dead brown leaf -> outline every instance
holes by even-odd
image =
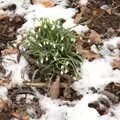
[[[81,14],[79,13],[75,15],[74,22],[76,24],[78,24],[80,20]]]
[[[91,45],[92,44],[97,44],[95,45],[102,43],[101,37],[100,36],[95,30],[91,30],[89,38],[90,40]]]
[[[65,99],[71,99],[72,98],[71,93],[71,88],[70,87],[66,87],[64,91],[63,90],[63,95]]]
[[[0,110],[7,109],[8,107],[8,101],[7,100],[3,101],[4,100],[0,100]]]
[[[42,0],[31,0],[31,2],[33,5],[36,4],[40,4],[40,1]]]
[[[19,53],[19,50],[15,48],[7,48],[9,49],[4,49],[2,52],[3,57],[5,55],[6,55]]]
[[[24,120],[29,120],[30,118],[31,117],[27,114],[25,115],[23,115],[22,118]]]
[[[12,114],[13,117],[24,120],[29,120],[30,118],[30,116],[26,113],[22,113],[18,111],[14,112]]]
[[[110,16],[112,13],[112,9],[108,8],[110,9],[106,9],[106,11]]]
[[[17,112],[13,112],[12,115],[13,117],[20,118],[20,114]]]
[[[6,14],[0,14],[0,20],[8,18],[8,15]]]
[[[88,60],[91,61],[92,60],[101,58],[101,56],[100,55],[90,51],[88,51],[87,50],[83,52],[82,56],[83,58]]]
[[[79,38],[76,42],[76,52],[81,55],[84,59],[86,59],[90,61],[94,59],[97,59],[101,57],[100,55],[95,53],[91,51],[90,52],[91,43],[87,42],[89,41],[83,40]],[[96,41],[96,43],[97,43],[97,42]]]
[[[55,5],[54,2],[53,2],[50,0],[32,0],[32,4],[41,4],[48,8],[49,7],[53,7]]]
[[[8,117],[10,117],[9,113],[4,112],[0,112],[0,120],[10,120],[10,118]]]
[[[80,54],[83,53],[84,50],[90,50],[90,45],[86,40],[82,40],[82,38],[78,38],[76,41],[76,52]]]
[[[84,16],[84,14],[87,9],[87,7],[83,5],[82,7],[81,5],[80,11],[81,12],[76,14],[74,19],[74,23],[77,24],[79,23],[82,17],[83,14]]]
[[[120,69],[120,60],[114,60],[112,63],[113,70],[114,69]]]
[[[10,80],[0,80],[0,85],[5,86],[9,84],[10,82]]]

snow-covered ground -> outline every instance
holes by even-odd
[[[81,73],[80,71],[81,79],[78,81],[74,82],[72,86],[77,93],[79,94],[83,94],[83,99],[71,102],[70,101],[71,106],[68,106],[64,104],[67,101],[59,100],[52,100],[52,99],[45,96],[41,95],[33,88],[40,100],[39,101],[43,110],[45,110],[45,112],[39,120],[120,120],[120,105],[114,105],[109,109],[108,114],[101,116],[99,114],[96,110],[96,109],[88,107],[89,103],[94,101],[101,97],[101,94],[95,93],[91,93],[93,92],[89,89],[92,87],[96,88],[94,89],[99,89],[99,91],[102,91],[107,84],[111,82],[120,82],[120,70],[113,70],[111,64],[114,59],[120,60],[120,51],[119,49],[115,49],[115,50],[111,52],[108,47],[117,47],[118,44],[120,44],[120,37],[115,37],[105,40],[104,41],[103,46],[99,51],[95,48],[91,47],[91,50],[105,56],[102,58],[93,60],[93,61],[84,60],[84,61],[81,67]],[[22,27],[18,30],[19,36],[22,40],[21,34],[19,33],[24,33],[24,31],[30,30],[34,28],[38,23],[38,19],[42,18],[43,17],[48,17],[53,20],[59,19],[63,18],[66,22],[64,23],[64,27],[67,28],[75,26],[75,24],[72,17],[76,14],[76,10],[72,8],[66,8],[64,7],[67,2],[63,0],[53,0],[60,5],[58,5],[54,7],[48,8],[42,5],[31,5],[29,0],[0,0],[0,7],[5,6],[3,5],[11,4],[13,3],[17,5],[17,10],[16,8],[15,14],[19,14],[24,16],[27,21],[26,22]],[[19,63],[17,63],[15,54],[10,56],[4,56],[3,59],[3,65],[7,72],[6,74],[7,74],[11,71],[12,71],[12,75],[11,76],[12,80],[12,84],[20,84],[24,81],[29,79],[26,72],[23,80],[23,77],[21,77],[23,72],[25,72],[26,67],[28,64],[24,57],[22,55]],[[79,34],[86,31],[90,29],[86,26],[79,25],[79,26],[72,28]],[[7,98],[7,91],[6,87],[0,87],[0,98],[8,99]],[[81,5],[82,4],[86,4],[88,0],[80,0]],[[11,14],[12,13],[8,11],[4,11],[7,13]],[[5,12],[1,10],[0,9],[1,14]],[[11,59],[12,56],[12,60],[8,63],[9,59]],[[111,115],[111,112],[113,112],[114,116]],[[32,117],[31,120],[33,120]]]

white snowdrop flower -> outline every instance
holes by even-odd
[[[61,71],[60,73],[62,76],[63,72],[63,71]]]
[[[47,25],[45,23],[44,28],[47,28]]]
[[[63,45],[61,48],[61,51],[65,50],[64,49]]]
[[[51,42],[48,44],[53,45],[53,43]]]
[[[36,33],[35,38],[38,39],[38,34],[37,35]]]
[[[48,57],[44,58],[47,60],[45,61],[48,61]]]
[[[40,60],[41,64],[43,64],[43,59]]]
[[[47,43],[44,41],[43,44],[44,45]]]
[[[33,28],[30,32],[34,34],[35,34],[35,30]]]
[[[70,63],[67,61],[66,64],[67,65]]]
[[[55,25],[54,27],[53,25],[51,29],[54,30],[55,29]]]
[[[70,39],[72,40],[70,41],[75,42],[75,39],[73,38]]]
[[[53,47],[56,48],[56,44],[53,44]]]
[[[49,43],[47,40],[46,42],[47,46]]]
[[[63,72],[68,73],[68,69],[64,69],[66,70]]]
[[[54,55],[54,60],[57,60],[55,56]]]
[[[40,32],[41,30],[39,27],[38,31]]]
[[[64,40],[64,37],[62,35],[61,40]]]
[[[62,64],[61,69],[64,69],[64,66]]]
[[[42,47],[42,44],[39,43],[38,45],[41,47]]]

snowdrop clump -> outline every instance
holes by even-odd
[[[86,60],[84,61],[82,66],[81,67],[81,79],[73,84],[72,86],[78,93],[79,94],[83,94],[83,98],[79,101],[75,101],[74,105],[72,106],[62,105],[62,101],[57,102],[59,101],[51,100],[50,98],[40,95],[38,91],[35,91],[36,95],[37,93],[40,100],[41,106],[45,111],[45,112],[39,120],[119,120],[120,116],[119,112],[120,108],[120,105],[116,106],[114,106],[110,110],[109,114],[103,116],[99,116],[98,112],[93,108],[88,108],[88,103],[98,99],[101,96],[98,94],[91,94],[91,92],[89,92],[89,88],[94,87],[97,89],[103,89],[105,85],[111,82],[120,82],[120,71],[118,70],[113,70],[111,64],[112,60],[113,62],[114,57],[109,55],[114,55],[119,54],[120,51],[118,49],[114,49],[112,53],[109,49],[110,48],[116,48],[120,42],[120,38],[116,37],[105,41],[101,50],[97,51],[96,49],[92,49],[97,53],[101,53],[99,54],[104,55],[104,58],[99,59],[91,61],[91,62]],[[60,19],[64,19],[65,21],[66,22],[62,25],[66,28],[68,28],[73,27],[72,30],[76,31],[79,35],[81,32],[85,32],[89,29],[85,26],[79,25],[75,27],[74,28],[75,25],[72,18],[74,15],[78,11],[72,8],[65,8],[66,3],[67,5],[67,0],[54,0],[58,5],[51,8],[46,8],[42,5],[30,5],[30,0],[0,0],[0,6],[2,6],[13,3],[17,5],[17,9],[16,9],[15,13],[24,15],[24,16],[27,21],[19,30],[18,32],[25,31],[32,29],[39,24],[37,21],[37,19],[48,17],[52,20]],[[3,56],[2,66],[3,65],[6,71],[6,76],[11,73],[11,84],[17,84],[21,85],[23,81],[28,80],[29,80],[28,76],[25,69],[29,65],[28,64],[26,60],[22,55],[19,62],[17,60],[17,55],[16,54],[12,55]],[[7,97],[8,91],[6,87],[0,87],[0,98],[4,98],[7,99]],[[87,4],[88,0],[79,0],[80,4],[84,6],[85,5]],[[114,111],[114,112],[117,115],[113,117],[112,118],[110,113]],[[24,72],[24,76],[23,78],[23,74]],[[31,112],[30,109],[29,112]]]

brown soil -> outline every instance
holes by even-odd
[[[7,16],[4,15],[0,15],[5,17],[0,17],[0,51],[4,49],[5,49],[5,48],[9,42],[15,40],[16,38],[18,28],[20,28],[21,27],[24,22],[25,24],[25,19],[23,17],[19,16],[17,16],[17,15],[13,17],[9,16],[5,15]]]
[[[87,24],[89,28],[94,30],[103,36],[106,37],[119,36],[120,34],[120,21],[119,23],[120,19],[120,1],[116,0],[112,1],[114,0],[89,0],[89,2],[83,14],[82,15],[81,23],[86,24]],[[109,7],[105,9],[101,9],[101,6],[107,4],[108,6]]]
[[[120,83],[112,83],[114,82],[110,83],[109,84],[105,86],[104,91],[101,93],[107,97],[100,97],[98,100],[88,104],[89,107],[94,108],[97,110],[100,115],[108,114],[107,113],[108,111],[112,104],[113,105],[118,104],[120,101]]]

